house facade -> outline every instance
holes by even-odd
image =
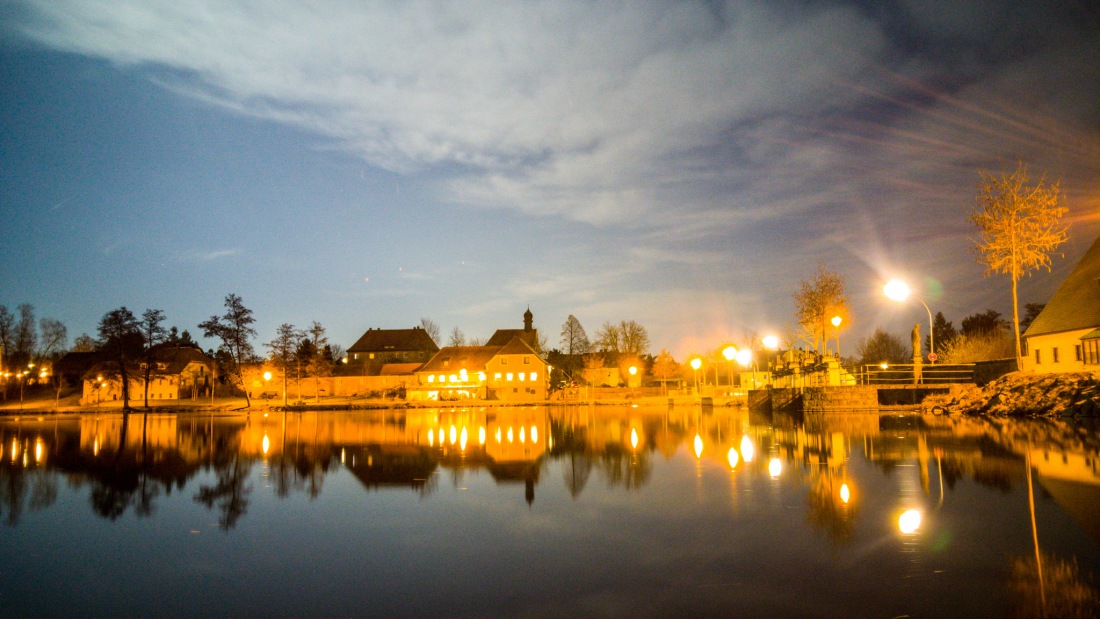
[[[148,396],[150,400],[168,400],[175,401],[208,397],[213,380],[214,362],[198,347],[186,346],[162,345],[155,352],[155,367],[150,375]],[[81,404],[85,406],[122,399],[122,385],[118,376],[104,372],[101,364],[94,364],[83,376],[83,390]],[[145,380],[143,371],[136,361],[129,373],[129,395],[132,402],[143,401],[145,394]]]
[[[1022,336],[1025,351],[1022,361],[1022,370],[1036,372],[1063,372],[1100,371],[1100,237],[1098,237]]]
[[[409,329],[368,329],[347,351],[348,367],[373,366],[397,363],[401,364],[410,363],[424,364],[440,349],[425,330],[419,327]]]
[[[462,400],[543,401],[547,398],[550,366],[537,351],[538,335],[533,326],[533,317],[529,308],[524,314],[524,329],[498,329],[484,346],[444,347],[416,372],[415,385],[408,392],[409,399],[424,400]]]

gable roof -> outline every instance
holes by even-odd
[[[486,343],[487,346],[505,346],[516,337],[528,343],[533,348],[537,342],[537,329],[528,330],[520,329],[498,329]]]
[[[1025,332],[1022,337],[1027,337],[1074,330],[1100,327],[1100,237],[1098,237]]]
[[[513,337],[510,341],[499,350],[497,354],[506,355],[510,355],[521,354],[538,356],[536,352],[529,344],[526,340],[520,337]]]
[[[418,351],[437,352],[439,348],[425,330],[419,327],[415,327],[411,329],[370,329],[362,336],[348,349],[348,353],[363,352]]]
[[[483,371],[488,361],[494,357],[502,347],[496,346],[464,346],[460,347],[445,347],[441,349],[427,362],[417,372],[446,373],[456,372],[461,369],[465,369],[469,372]]]

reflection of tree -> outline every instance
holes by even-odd
[[[808,496],[807,522],[824,533],[837,546],[848,545],[853,541],[854,535],[855,514],[854,509],[850,504],[845,504],[839,497],[839,486],[834,484],[834,478],[830,475],[818,475],[811,484]]]
[[[592,462],[590,457],[583,452],[571,451],[563,457],[562,473],[565,484],[573,498],[578,497],[584,489],[592,469]]]
[[[25,501],[30,510],[35,511],[47,508],[56,501],[58,489],[55,476],[48,471],[37,469],[30,470],[16,466],[0,466],[0,514],[6,509],[7,513],[5,523],[11,526],[17,525],[23,512]],[[27,498],[29,487],[29,501]]]
[[[251,468],[251,463],[244,462],[238,453],[233,453],[229,460],[215,465],[217,480],[213,486],[201,485],[194,500],[212,510],[216,508],[220,513],[219,524],[222,529],[227,531],[235,526],[236,522],[247,512],[249,502],[248,497],[252,489],[246,482]]]
[[[599,462],[611,488],[621,484],[628,490],[638,490],[647,483],[652,472],[652,465],[650,461],[648,452],[643,451],[636,453],[629,452],[618,443],[608,445],[606,449],[600,456]]]
[[[1039,583],[1037,565],[1034,557],[1014,559],[1009,588],[1016,595],[1014,615],[1018,617],[1036,617],[1083,618],[1095,616],[1095,610],[1100,600],[1096,591],[1080,575],[1076,561],[1066,562],[1046,553],[1042,553],[1043,588]]]

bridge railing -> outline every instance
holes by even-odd
[[[870,385],[933,384],[946,384],[969,383],[974,381],[974,374],[975,364],[943,364],[937,365],[923,364],[919,366],[912,364],[891,364],[889,365],[863,365],[858,368],[856,376],[859,384]]]

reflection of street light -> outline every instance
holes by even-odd
[[[911,295],[911,291],[906,283],[900,280],[893,279],[886,284],[883,289],[885,296],[890,299],[899,302],[903,302],[911,296],[919,301],[926,310],[929,320],[929,362],[934,364],[936,357],[934,350],[934,331],[932,315],[928,305],[919,297],[915,295]]]
[[[898,521],[898,527],[900,532],[907,535],[915,533],[920,528],[922,516],[921,512],[915,509],[909,509],[901,514]]]
[[[832,317],[831,322],[835,328],[835,333],[837,351],[836,349],[838,360],[841,355],[840,349],[839,336],[839,327],[842,321],[842,319],[839,315]]]
[[[691,360],[690,364],[693,369],[695,378],[695,387],[696,395],[699,395],[699,390],[698,371],[702,363],[700,358],[696,357]]]

